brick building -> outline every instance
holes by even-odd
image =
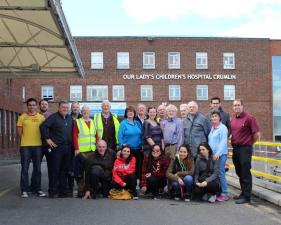
[[[163,102],[172,103],[178,106],[182,103],[192,100],[198,101],[200,111],[205,114],[209,107],[209,100],[214,96],[220,96],[225,111],[232,112],[232,99],[241,97],[245,103],[245,109],[257,117],[261,129],[263,141],[277,139],[281,134],[274,132],[273,123],[278,127],[281,123],[277,117],[277,122],[273,122],[273,88],[274,84],[272,64],[272,58],[281,56],[281,42],[276,40],[247,38],[219,38],[173,37],[76,37],[75,42],[85,70],[85,78],[69,77],[65,78],[57,77],[52,79],[46,78],[23,80],[13,80],[16,89],[22,103],[29,97],[44,98],[49,98],[51,111],[55,111],[58,100],[78,101],[89,104],[100,103],[103,99],[107,99],[117,105],[135,105],[139,102],[144,102],[147,106],[152,105],[157,106]],[[16,97],[17,112],[23,110],[19,105],[19,99]],[[277,64],[277,73],[280,69],[281,65]]]

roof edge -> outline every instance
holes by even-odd
[[[66,39],[67,39],[69,45],[69,49],[72,55],[73,55],[74,63],[76,64],[78,72],[83,79],[85,77],[85,73],[78,51],[74,42],[74,39],[71,34],[68,24],[61,5],[60,0],[48,0],[51,7],[54,13],[54,15],[58,17],[58,22]]]

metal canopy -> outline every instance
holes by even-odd
[[[83,78],[85,73],[79,56],[64,15],[59,0],[0,0],[0,78],[17,77],[60,75],[78,75],[78,72]]]

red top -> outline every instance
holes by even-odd
[[[126,164],[125,160],[119,156],[118,156],[114,163],[114,166],[112,172],[112,180],[117,183],[121,186],[124,186],[125,184],[125,182],[123,180],[125,176],[131,174],[135,173],[135,169],[136,161],[135,157],[132,157],[131,162],[130,160],[129,164]]]
[[[79,150],[78,139],[79,130],[77,125],[77,121],[75,121],[73,127],[73,131],[72,133],[74,150]],[[90,127],[90,121],[85,121],[85,122],[88,127],[89,129]]]
[[[257,124],[256,119],[251,115],[246,112],[243,112],[237,116],[233,117],[231,121],[231,133],[232,137],[231,139],[232,145],[239,145],[237,146],[246,145],[253,145],[253,135],[258,132],[259,132],[259,128]]]
[[[170,161],[166,156],[162,155],[157,159],[155,160],[153,159],[151,164],[152,164],[151,168],[147,168],[149,167],[148,162],[148,157],[144,157],[142,171],[142,175],[140,187],[145,187],[147,186],[147,182],[146,173],[151,173],[151,176],[159,177],[160,178],[164,178],[166,175],[167,167],[168,169]]]

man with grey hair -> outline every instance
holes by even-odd
[[[146,107],[143,103],[139,103],[137,106],[137,114],[136,119],[142,126],[144,122],[144,121],[146,118],[147,111]]]
[[[188,111],[187,115],[183,122],[184,138],[184,144],[188,146],[191,152],[193,157],[196,158],[197,156],[197,148],[200,143],[204,142],[208,142],[208,135],[211,129],[211,125],[209,119],[204,116],[200,113],[198,111],[198,106],[197,102],[193,101],[190,101],[187,105]]]
[[[73,141],[75,156],[75,176],[77,183],[78,197],[82,197],[84,192],[85,192],[84,188],[85,184],[85,162],[96,149],[96,128],[94,123],[92,119],[90,119],[90,109],[88,105],[83,105],[82,110],[82,118],[77,119],[74,123],[73,130]]]
[[[176,154],[183,142],[183,127],[182,122],[177,116],[177,108],[175,105],[169,104],[166,109],[167,115],[167,119],[163,121],[163,133],[165,148],[165,155],[169,157],[170,159],[174,159]]]
[[[182,104],[181,104],[179,108],[180,108],[180,117],[182,121],[186,118],[186,114],[188,113],[188,105],[184,103]]]
[[[94,115],[94,122],[96,126],[97,130],[97,137],[98,139],[102,139],[107,142],[107,147],[113,150],[117,150],[118,143],[118,139],[119,123],[117,116],[111,113],[110,111],[111,107],[111,103],[107,100],[103,100],[101,107],[102,111],[101,112]]]

